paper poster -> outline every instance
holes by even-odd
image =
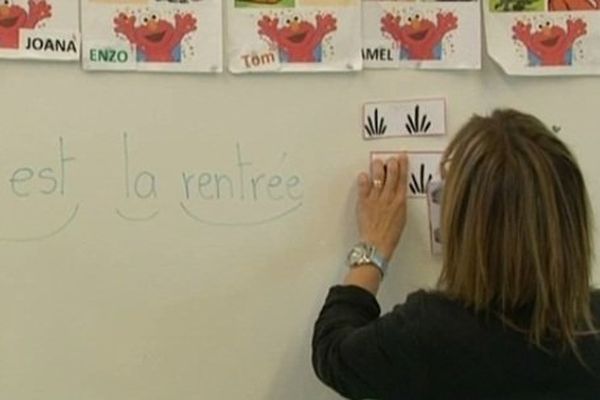
[[[600,1],[594,0],[489,0],[484,10],[488,53],[508,74],[521,75],[585,75],[600,74]]]
[[[78,60],[80,47],[79,22],[79,6],[77,1],[71,0],[0,0],[0,58],[15,58],[48,60],[71,61]]]
[[[363,108],[363,135],[365,139],[376,139],[392,137],[409,137],[436,136],[446,134],[446,106],[444,97],[435,99],[425,99],[366,103]]]
[[[443,251],[442,233],[441,224],[443,190],[443,183],[440,181],[431,181],[427,188],[427,197],[430,235],[431,251],[433,255],[441,255]]]
[[[363,0],[363,45],[362,54],[365,68],[411,68],[434,69],[479,69],[481,65],[481,22],[479,1],[413,1],[409,0],[391,1]]]
[[[228,0],[228,13],[229,39],[228,44],[229,68],[232,73],[279,72],[357,71],[362,69],[361,48],[361,21],[360,0]]]
[[[440,180],[440,165],[442,157],[442,152],[436,151],[411,151],[407,153],[409,164],[407,187],[408,198],[426,198],[427,194],[427,189],[430,183]],[[398,156],[399,152],[385,151],[377,151],[371,153],[371,161],[378,159],[385,162],[392,157]]]
[[[173,72],[222,72],[222,0],[82,0],[82,55],[83,67],[88,70],[127,70]]]

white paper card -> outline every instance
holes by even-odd
[[[433,255],[438,255],[442,254],[442,249],[441,216],[441,207],[443,186],[441,181],[433,181],[428,185],[427,192],[428,212],[429,218],[431,250]]]
[[[442,152],[418,152],[407,152],[409,164],[408,181],[408,197],[419,198],[425,198],[428,186],[432,181],[440,180],[440,165]],[[397,156],[400,152],[373,152],[371,155],[371,161],[378,159],[385,161],[392,157]]]
[[[479,69],[481,65],[481,21],[479,1],[416,2],[412,1],[382,1],[364,0],[363,5],[363,56],[365,68]]]
[[[0,58],[13,58],[47,60],[68,61],[75,61],[79,59],[80,51],[79,18],[79,5],[77,1],[71,0],[2,0],[0,4]]]
[[[374,102],[366,103],[363,108],[363,134],[366,139],[372,139],[399,136],[406,136],[413,137],[442,135],[446,134],[446,109],[445,98],[412,100],[392,102]]]
[[[600,14],[596,8],[600,3],[595,1],[553,0],[537,0],[527,5],[523,11],[514,12],[508,3],[506,12],[502,3],[497,0],[491,0],[484,10],[488,53],[503,69],[507,74],[536,76],[553,75],[600,75]],[[568,7],[569,11],[563,10],[563,6]]]
[[[228,17],[228,48],[229,70],[234,73],[279,72],[314,72],[337,71],[349,72],[362,70],[361,43],[361,21],[360,0],[232,0],[227,2]]]
[[[222,25],[221,0],[189,0],[185,1],[131,0],[82,0],[83,67],[88,70],[128,70],[170,72],[222,72]]]

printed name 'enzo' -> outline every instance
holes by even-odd
[[[66,39],[55,39],[47,38],[31,37],[27,38],[26,49],[28,50],[32,50],[48,52],[77,53],[77,48],[76,43],[74,39],[64,40]]]
[[[108,49],[90,49],[90,60],[94,62],[124,63],[125,63],[129,60],[129,56],[127,52],[123,50],[117,50],[106,48]]]

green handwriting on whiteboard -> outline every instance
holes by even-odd
[[[303,196],[302,189],[302,181],[298,175],[284,176],[276,172],[268,173],[251,171],[253,163],[244,159],[240,145],[236,143],[236,155],[235,172],[230,173],[215,171],[197,173],[183,172],[182,179],[186,200],[198,197],[204,200],[231,200],[236,199],[241,201],[282,200],[301,200]]]
[[[244,155],[240,143],[236,143],[234,151],[221,153],[219,159],[220,167],[194,170],[183,170],[174,185],[180,187],[182,197],[179,206],[184,215],[196,222],[216,226],[244,226],[263,225],[284,218],[301,208],[303,204],[303,181],[299,174],[289,172],[290,166],[287,165],[287,153],[283,152],[273,160],[262,157],[261,161],[275,161],[274,167],[269,169],[261,168],[253,161]],[[132,168],[131,153],[130,137],[126,132],[123,136],[123,168],[124,198],[138,204],[147,204],[151,207],[155,207],[156,201],[161,196],[160,189],[162,180],[156,170],[147,166],[137,169]],[[159,216],[160,209],[152,209],[135,215],[120,208],[116,208],[114,213],[122,219],[131,222],[148,222]],[[229,215],[232,208],[236,215]]]
[[[247,226],[262,225],[282,219],[302,208],[304,197],[304,181],[288,162],[288,154],[284,151],[271,158],[254,156],[256,162],[245,154],[240,143],[236,143],[232,151],[220,153],[217,159],[219,167],[182,170],[169,176],[171,185],[165,186],[180,190],[178,195],[172,194],[172,206],[177,208],[184,217],[195,222],[215,226]],[[23,242],[43,240],[55,236],[72,227],[82,210],[81,199],[68,199],[75,193],[82,193],[82,190],[73,190],[77,183],[70,179],[74,170],[85,170],[86,164],[67,152],[63,137],[59,137],[56,155],[51,162],[41,165],[33,163],[9,168],[5,182],[10,196],[25,207],[30,204],[52,198],[62,198],[75,204],[62,223],[38,223],[41,232],[16,236],[8,232],[0,232],[0,242]],[[166,203],[157,201],[163,195],[160,184],[167,178],[151,167],[133,168],[130,153],[130,137],[126,134],[122,134],[122,186],[96,188],[89,195],[94,196],[98,193],[107,193],[112,189],[122,193],[125,208],[107,204],[121,220],[139,223],[149,222],[161,216],[160,209]]]
[[[184,196],[184,201],[180,202],[180,207],[187,216],[200,223],[216,226],[246,226],[261,225],[281,219],[291,214],[302,207],[303,191],[303,181],[298,174],[283,174],[277,170],[265,171],[256,168],[253,162],[246,159],[243,154],[241,146],[237,142],[234,166],[228,171],[204,171],[196,172],[184,171],[181,176]],[[229,203],[242,207],[259,204],[267,204],[272,211],[261,216],[254,215],[241,220],[233,220],[217,218],[213,215],[205,216],[197,211],[193,211],[190,204],[197,203],[201,204],[206,203]],[[280,165],[284,163],[287,157],[287,153],[282,153]]]

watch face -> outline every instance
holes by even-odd
[[[372,264],[380,270],[382,278],[385,273],[387,266],[387,261],[381,257],[377,251],[377,249],[370,245],[365,243],[359,243],[352,248],[348,255],[348,266],[353,267],[362,265],[367,264]]]
[[[358,264],[365,261],[367,254],[366,249],[362,246],[358,245],[358,246],[353,247],[348,256],[348,262],[351,266],[352,265]]]

